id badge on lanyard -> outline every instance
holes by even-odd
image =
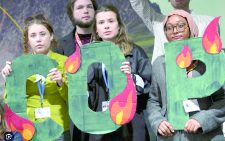
[[[41,76],[43,75],[36,74],[36,80],[35,82],[37,83],[38,89],[40,96],[41,102],[40,100],[41,104],[41,107],[39,108],[35,108],[35,117],[36,119],[41,118],[45,118],[50,117],[50,107],[43,107],[44,98],[45,84],[45,77]]]

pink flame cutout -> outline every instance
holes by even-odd
[[[27,141],[31,140],[34,135],[35,131],[35,128],[33,123],[27,119],[24,118],[19,116],[10,109],[7,104],[6,104],[4,108],[5,108],[5,119],[7,124],[12,131],[16,131],[20,133],[22,136],[24,140],[25,141]]]
[[[64,66],[65,66],[66,71],[70,73],[74,73],[79,69],[81,61],[80,58],[80,47],[77,47],[75,52],[70,56],[68,58],[66,61]]]
[[[125,124],[131,121],[133,118],[136,111],[136,102],[137,104],[136,89],[133,80],[130,74],[127,74],[127,85],[123,91],[112,99],[110,102],[109,107],[111,119],[113,120],[113,122],[119,125]]]
[[[207,27],[203,35],[202,40],[202,45],[205,51],[206,52],[210,54],[218,54],[222,49],[222,43],[219,35],[217,29],[218,24],[220,17],[217,17],[213,19]]]
[[[192,61],[192,53],[188,46],[189,45],[184,45],[183,49],[182,49],[181,53],[178,54],[176,58],[176,64],[181,68],[187,68],[189,65],[190,67],[190,65]]]

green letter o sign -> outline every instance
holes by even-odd
[[[50,69],[54,68],[58,65],[57,64],[56,62],[45,55],[23,55],[23,56],[16,58],[13,62],[11,66],[12,70],[13,70],[11,74],[7,77],[6,85],[7,93],[7,102],[9,106],[16,114],[25,118],[28,119],[27,114],[27,106],[26,85],[26,81],[29,76],[36,74],[40,74],[46,77]],[[35,134],[33,138],[32,137],[32,141],[39,141],[44,139],[50,141],[55,139],[61,135],[63,131],[63,128],[49,118],[46,121],[42,122],[34,122],[35,126]]]
[[[88,105],[87,77],[88,67],[93,63],[100,62],[104,63],[107,69],[108,77],[109,81],[110,95],[109,94],[110,100],[123,90],[126,86],[126,77],[120,70],[121,63],[125,61],[124,56],[120,50],[118,46],[110,42],[102,42],[98,43],[94,43],[82,46],[81,51],[81,66],[75,74],[68,74],[69,100],[69,111],[70,117],[74,123],[80,130],[93,134],[103,134],[108,133],[114,131],[121,126],[116,124],[111,120],[109,109],[103,112],[95,112],[90,109]]]

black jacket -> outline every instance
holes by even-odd
[[[146,104],[148,99],[150,89],[151,79],[151,63],[143,49],[136,45],[134,45],[133,49],[131,53],[131,54],[125,56],[126,60],[130,62],[131,68],[131,72],[133,75],[134,82],[135,82],[135,78],[134,74],[138,75],[143,79],[144,83],[144,88],[142,89],[138,88],[137,84],[136,86],[137,94],[137,107],[136,112],[138,112],[138,113],[142,111],[146,108]],[[108,94],[108,90],[106,90],[106,86],[104,85],[104,81],[103,79],[101,66],[100,64],[96,64],[89,68],[88,75],[88,79],[89,99],[89,105],[92,110],[97,111],[101,111],[102,109],[102,102],[105,101],[109,100]]]
[[[152,74],[151,62],[148,58],[146,54],[142,48],[136,45],[134,45],[133,48],[132,53],[128,55],[125,56],[127,61],[129,61],[131,66],[131,73],[133,74],[137,74],[138,75],[143,79],[144,83],[144,88],[143,90],[139,89],[137,85],[136,84],[137,96],[137,105],[136,112],[138,113],[142,111],[146,108],[147,101],[149,97],[150,88],[151,82],[151,72]],[[133,75],[133,79],[135,79],[134,75]],[[135,83],[135,80],[134,81]]]
[[[58,46],[52,49],[53,51],[62,55],[68,56],[72,55],[75,51],[75,42],[74,37],[75,33],[75,29],[67,35],[63,37],[63,38],[58,41]]]

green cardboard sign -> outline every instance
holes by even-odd
[[[19,115],[27,119],[29,119],[27,115],[27,110],[26,85],[26,81],[29,76],[36,74],[40,74],[46,77],[50,69],[51,69],[57,66],[56,62],[45,55],[23,55],[23,56],[16,58],[12,63],[11,67],[13,71],[11,73],[7,78],[6,81],[7,99],[9,107],[18,115]],[[63,127],[59,126],[59,125],[49,118],[46,121],[42,122],[34,122],[36,131],[35,130],[35,135],[32,139],[32,141],[48,140],[49,141],[53,140],[60,136],[63,132]]]
[[[110,99],[115,96],[125,88],[126,84],[126,77],[120,70],[121,63],[125,61],[124,56],[118,47],[114,44],[110,42],[102,42],[98,43],[93,43],[82,46],[81,51],[81,65],[78,71],[74,74],[68,74],[69,102],[69,111],[70,117],[76,126],[81,130],[88,133],[95,134],[103,134],[107,133],[112,132],[119,128],[120,126],[116,124],[112,121],[110,116],[109,109],[103,112],[95,112],[90,109],[88,105],[87,77],[87,73],[89,65],[93,63],[99,62],[103,62],[106,67],[108,75],[110,92]]]
[[[225,81],[225,55],[223,51],[218,54],[209,54],[205,52],[202,46],[202,38],[194,38],[188,40],[178,41],[165,44],[165,50],[166,72],[167,98],[168,114],[168,119],[174,128],[175,129],[179,129],[183,130],[185,124],[189,118],[188,113],[185,113],[183,105],[183,101],[192,98],[200,98],[204,97],[209,96],[216,91],[222,87]],[[199,60],[203,62],[206,66],[206,70],[204,74],[198,77],[191,78],[187,78],[186,69],[182,69],[177,66],[176,61],[176,57],[182,50],[185,44],[188,46],[192,53],[193,60]]]

